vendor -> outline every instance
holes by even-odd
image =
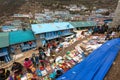
[[[6,68],[1,68],[0,71],[0,80],[6,80],[9,76],[10,75],[10,71],[5,69]]]
[[[32,41],[30,41],[27,43],[31,46],[32,45]]]
[[[17,62],[14,62],[12,67],[11,71],[14,72],[14,80],[17,80],[19,78],[17,77],[23,74],[22,71],[23,67],[21,63]]]
[[[45,63],[44,63],[46,60],[46,54],[44,52],[40,52],[42,53],[39,53],[39,58],[40,62],[43,67],[45,66]]]
[[[34,65],[34,67],[37,67],[39,64],[39,55],[34,53],[33,52],[31,60]]]
[[[63,74],[64,73],[60,70],[58,70],[57,69],[55,78],[57,78]]]
[[[31,65],[32,67],[32,62],[29,58],[25,58],[24,63],[24,67],[26,68],[28,72],[32,72],[30,68]]]

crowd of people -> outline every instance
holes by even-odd
[[[25,75],[27,75],[27,78],[30,80],[44,80],[46,79],[41,79],[42,77],[40,76],[44,76],[45,72],[44,73],[44,69],[49,69],[46,71],[49,71],[51,66],[55,63],[57,53],[56,55],[56,48],[57,50],[59,45],[59,51],[62,50],[63,46],[61,45],[60,44],[62,40],[63,42],[63,39],[60,39],[58,42],[53,40],[54,41],[47,42],[47,44],[45,46],[41,47],[40,46],[37,50],[40,52],[38,53],[33,53],[31,57],[30,58],[26,56],[24,60],[25,61],[20,63],[18,62],[13,62],[13,64],[11,70],[8,70],[6,71],[9,71],[9,74],[5,72],[4,74],[2,73],[2,70],[4,70],[2,69],[7,70],[5,68],[2,68],[0,72],[2,74],[4,75],[4,77],[1,75],[0,76],[0,80],[6,80],[4,79],[13,80],[22,80],[22,77]],[[54,80],[60,76],[69,69],[71,68],[69,67],[64,63],[63,64],[56,68],[51,70],[50,73],[52,72],[53,73],[49,76],[50,78],[50,79]],[[62,65],[66,65],[65,67]],[[43,71],[43,73],[40,72]],[[25,80],[24,78],[23,80]]]
[[[105,34],[106,36],[106,40],[108,40],[118,37],[120,37],[119,33],[120,35],[119,31],[120,33],[120,25],[116,27],[112,28],[110,28],[105,24],[106,25],[94,27],[93,31],[93,35],[94,33]]]
[[[46,50],[42,47],[39,47],[38,49],[39,53],[33,53],[31,58],[27,58],[27,57],[25,58],[23,63],[15,62],[14,61],[11,69],[12,70],[6,70],[5,68],[1,68],[0,71],[0,80],[7,80],[5,79],[14,80],[21,80],[22,76],[23,76],[28,73],[29,78],[30,76],[29,80],[42,80],[38,78],[41,76],[42,76],[41,71],[42,70],[44,70],[48,64],[49,65],[50,65],[50,61],[47,59],[51,58],[49,57],[54,58],[55,55],[54,52],[55,54],[54,49],[56,48],[56,44],[54,43],[52,46],[49,42],[47,45],[48,50],[49,48],[50,50],[51,56],[47,56]],[[55,78],[59,77],[62,73],[62,71],[60,70],[56,70],[55,74],[56,72],[56,74]]]
[[[105,35],[106,35],[106,40],[110,40],[114,38],[120,37],[120,26],[116,27],[118,28],[114,28],[108,29],[108,30]]]

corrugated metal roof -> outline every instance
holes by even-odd
[[[84,22],[71,22],[69,23],[75,27],[89,27],[96,26],[96,23],[92,21],[88,21]]]
[[[34,40],[35,40],[35,38],[33,32],[30,30],[22,31],[24,30],[20,30],[18,31],[14,31],[9,33],[10,37],[9,41],[11,45],[12,44],[15,44],[29,41]]]
[[[0,48],[6,47],[9,46],[9,33],[7,32],[1,32],[0,35]]]
[[[32,24],[31,27],[32,25],[32,30],[34,33],[35,34],[43,33],[48,32],[56,31],[70,29],[75,28],[68,22],[59,22],[57,23],[51,23],[37,24]]]
[[[12,31],[14,31],[18,29],[13,26],[2,26],[2,30],[5,32]]]
[[[2,26],[2,29],[14,29],[16,27],[12,26]]]

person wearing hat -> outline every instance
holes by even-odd
[[[10,75],[10,71],[5,69],[6,68],[1,68],[0,71],[0,80],[6,80],[9,76]]]
[[[29,69],[30,67],[31,65],[32,67],[32,62],[29,58],[25,58],[24,61],[24,66],[27,70],[29,72],[33,72]]]

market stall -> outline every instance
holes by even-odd
[[[120,38],[116,38],[118,39],[115,39],[108,41],[105,43],[100,47],[95,50],[87,57],[80,63],[75,66],[71,69],[65,73],[60,77],[55,80],[62,80],[60,79],[65,80],[103,80],[104,78],[104,77],[108,71],[117,55],[120,49]]]

